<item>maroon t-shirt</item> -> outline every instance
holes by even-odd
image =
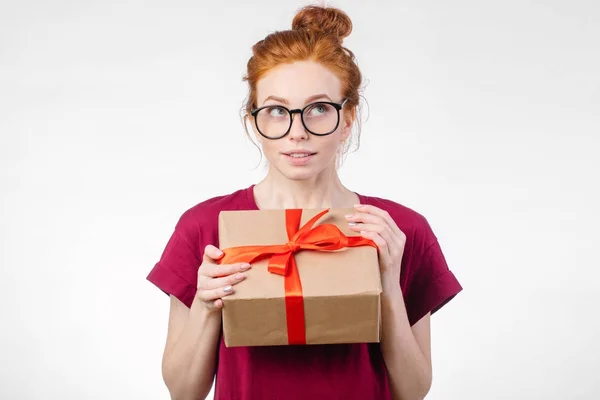
[[[221,336],[217,360],[215,400],[235,399],[240,400],[261,399],[305,400],[326,398],[350,400],[391,399],[386,369],[379,344],[350,344],[227,348]],[[404,297],[410,324],[414,324],[429,312],[436,312],[463,289],[447,265],[435,235],[424,217],[411,209],[389,200],[359,194],[360,203],[373,205],[388,211],[407,238],[402,263],[400,284]],[[254,185],[227,195],[213,198],[200,203],[183,213],[160,259],[146,278],[167,294],[174,295],[190,308],[196,292],[197,272],[203,257],[203,250],[208,243],[218,247],[218,213],[224,210],[258,210],[253,193]]]

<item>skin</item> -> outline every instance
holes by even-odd
[[[376,243],[378,247],[383,290],[382,301],[383,334],[380,347],[388,371],[390,386],[394,399],[423,399],[430,389],[432,376],[430,341],[430,314],[410,327],[403,297],[399,284],[401,263],[406,237],[386,211],[370,205],[360,205],[358,196],[342,184],[337,173],[336,163],[339,147],[350,136],[354,113],[345,108],[340,112],[341,122],[337,130],[328,136],[318,137],[307,132],[302,125],[298,114],[295,114],[291,130],[287,136],[276,140],[264,139],[255,129],[255,134],[269,163],[268,175],[254,188],[256,202],[260,209],[354,207],[355,212],[347,217],[350,227]],[[204,259],[198,271],[198,291],[190,310],[172,295],[167,341],[163,359],[163,376],[173,398],[205,398],[212,386],[221,320],[222,297],[232,294],[237,284],[245,279],[245,271],[251,267],[247,264],[217,265],[216,261],[223,253],[210,244],[205,250]],[[320,64],[308,61],[277,66],[257,83],[257,105],[282,105],[290,108],[300,108],[316,100],[314,95],[327,95],[318,100],[343,101],[340,81],[336,75]],[[299,150],[315,153],[305,165],[296,166],[284,152]]]

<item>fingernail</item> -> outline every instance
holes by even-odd
[[[232,291],[232,287],[233,286],[229,285],[225,287],[224,286],[223,291],[226,293],[228,293]]]
[[[358,224],[355,222],[349,222],[348,224],[351,226],[355,226]]]
[[[237,280],[241,280],[244,276],[243,274],[239,273],[238,274],[237,273],[235,277]]]
[[[250,264],[246,263],[247,264],[243,264],[241,267],[242,270],[246,270],[250,268]]]
[[[353,214],[348,214],[344,216],[346,217],[345,218],[349,219],[353,217]]]

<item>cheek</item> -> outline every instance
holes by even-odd
[[[338,135],[330,135],[332,136],[328,137],[326,141],[322,144],[321,149],[332,157],[335,157],[337,153],[338,149],[341,144],[341,137]]]
[[[280,144],[276,141],[269,140],[263,139],[260,144],[262,151],[265,157],[271,161],[269,162],[275,163],[277,162],[277,158],[279,154],[280,150]]]
[[[277,152],[278,147],[276,142],[271,140],[262,140],[261,143],[262,148],[264,153],[271,154]]]

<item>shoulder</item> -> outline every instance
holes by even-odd
[[[198,268],[201,263],[205,246],[210,244],[218,246],[218,216],[220,211],[252,207],[247,198],[247,189],[241,189],[230,193],[209,198],[190,207],[181,214],[176,224],[175,229],[168,241],[159,260],[146,278],[166,293],[174,295],[190,308],[196,289]]]
[[[216,244],[215,241],[217,237],[218,221],[219,212],[227,210],[233,210],[246,209],[250,207],[248,196],[248,189],[239,189],[232,192],[208,198],[190,207],[182,212],[176,224],[175,230],[178,235],[184,237],[188,242],[193,244],[194,248],[202,249],[205,243]]]
[[[220,212],[226,210],[233,210],[244,209],[248,207],[248,189],[238,189],[238,190],[225,194],[212,197],[204,200],[192,206],[184,211],[180,217],[178,224],[183,226],[192,225],[200,226],[205,225],[212,225],[216,222]]]

